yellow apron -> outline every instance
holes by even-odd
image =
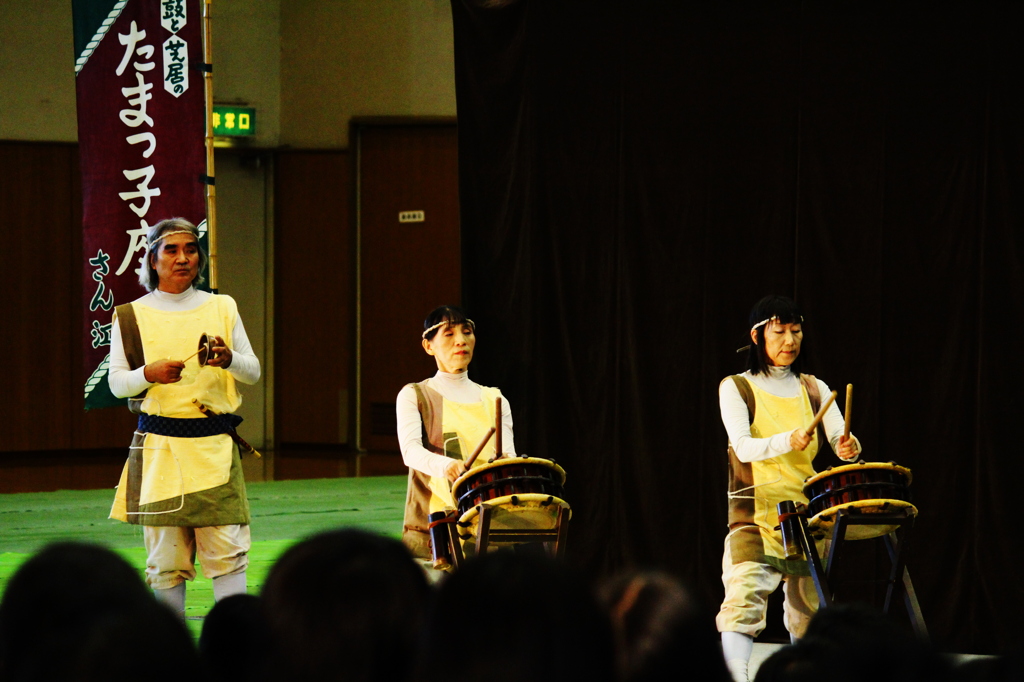
[[[179,438],[154,434],[137,435],[120,480],[110,518],[147,525],[204,526],[249,522],[239,458],[231,436],[223,434],[199,438]],[[164,358],[184,358],[195,352],[200,336],[204,333],[219,335],[231,346],[231,332],[237,319],[237,309],[233,300],[226,296],[214,296],[205,303],[190,311],[165,312],[137,303],[133,304],[147,363]],[[187,361],[180,381],[172,384],[157,384],[149,388],[141,410],[148,414],[179,419],[206,419],[193,402],[197,400],[219,414],[233,413],[242,404],[231,373],[221,368],[199,366],[197,357]]]
[[[488,387],[481,387],[481,401],[477,403],[456,403],[444,398],[441,417],[443,440],[443,454],[454,459],[465,460],[472,454],[490,427],[495,425],[495,400],[501,395],[499,389]],[[455,509],[455,502],[451,493],[451,483],[445,478],[431,477],[428,484],[431,494],[429,509],[430,513],[447,509]],[[484,464],[495,456],[496,438],[492,436],[474,463],[474,467]]]
[[[793,451],[774,457],[749,463],[732,462],[733,467],[744,471],[734,473],[735,480],[744,479],[744,486],[730,491],[731,498],[747,504],[732,504],[730,512],[730,548],[734,563],[753,561],[769,564],[786,573],[802,575],[808,573],[804,560],[786,560],[780,532],[774,529],[778,525],[777,504],[784,499],[806,504],[803,488],[804,480],[815,473],[812,464],[820,445],[816,435],[804,451]],[[753,382],[749,382],[756,404],[754,419],[749,430],[753,438],[766,438],[808,425],[814,417],[806,390],[802,385],[799,396],[790,398],[778,397],[760,389]],[[741,529],[751,524],[756,525],[758,532]]]

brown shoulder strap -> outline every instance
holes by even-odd
[[[445,454],[439,443],[443,445],[443,437],[439,421],[433,415],[443,409],[443,398],[435,391],[424,385],[425,382],[412,384],[416,393],[422,424],[421,438],[423,447],[436,454]]]
[[[740,395],[744,400],[748,408],[748,412],[750,424],[753,424],[755,415],[756,403],[753,393],[748,381],[742,375],[732,375],[731,378],[734,382]]]
[[[403,533],[403,541],[415,557],[423,559],[430,557],[428,527],[429,505],[431,494],[429,487],[429,476],[419,471],[409,468],[407,495],[404,514]],[[438,440],[441,435],[428,433],[428,429],[436,429],[434,416],[435,411],[443,408],[433,397],[438,395],[422,384],[411,384],[415,391],[422,422],[421,432],[422,444],[427,450],[437,453],[441,450],[431,442]]]
[[[145,365],[145,359],[141,336],[134,309],[131,303],[115,306],[115,316],[118,322],[123,347],[130,369],[134,370]],[[138,414],[142,414],[142,402],[148,391],[144,391],[139,394],[128,399],[127,403],[130,411]]]
[[[812,413],[817,414],[821,404],[821,398],[819,388],[816,380],[813,375],[805,374],[800,374],[800,380],[807,392],[810,402]]]
[[[125,355],[131,369],[134,370],[145,365],[144,355],[141,337],[134,309],[131,303],[119,305],[115,309],[115,314],[117,318]]]

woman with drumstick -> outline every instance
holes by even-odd
[[[421,343],[425,352],[435,358],[438,372],[432,377],[419,383],[406,385],[398,394],[396,405],[398,440],[405,464],[410,467],[403,536],[403,540],[416,557],[425,558],[430,556],[428,541],[428,514],[456,506],[450,491],[451,484],[467,471],[466,462],[482,442],[485,446],[472,464],[482,464],[501,455],[515,456],[511,410],[499,389],[481,386],[469,379],[468,370],[476,345],[475,324],[456,306],[441,306],[432,311],[425,320]],[[497,427],[500,401],[500,430],[484,442],[491,427]]]
[[[806,504],[802,481],[815,473],[811,463],[821,446],[822,430],[837,455],[844,460],[856,460],[861,448],[855,436],[844,437],[844,420],[836,404],[830,404],[818,429],[808,429],[830,389],[824,382],[800,371],[804,319],[794,300],[780,296],[766,296],[751,310],[747,372],[724,379],[719,386],[721,415],[729,438],[730,487],[729,492],[729,532],[725,541],[723,561],[724,600],[715,623],[722,634],[723,651],[734,680],[745,682],[753,640],[764,628],[767,597],[785,580],[785,625],[793,638],[800,638],[819,604],[805,559],[787,560],[778,527],[777,504],[787,499]]]

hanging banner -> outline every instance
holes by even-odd
[[[77,106],[83,205],[83,276],[85,409],[125,404],[110,393],[106,381],[113,307],[133,300],[144,294],[137,277],[149,227],[168,217],[183,217],[205,230],[205,184],[207,178],[205,145],[206,106],[204,96],[201,0],[74,0]]]

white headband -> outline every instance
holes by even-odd
[[[420,338],[426,339],[427,334],[436,329],[443,326],[453,324],[448,320],[442,320],[442,321],[424,330]],[[464,323],[468,323],[475,331],[475,323],[471,320],[467,318]]]
[[[150,249],[158,243],[158,242],[167,237],[179,234],[187,234],[194,237],[196,237],[198,242],[198,238],[194,232],[190,230],[186,229],[181,229],[177,230],[169,231],[163,233],[155,239],[153,241],[150,245]]]
[[[750,331],[753,331],[773,320],[779,320],[778,316],[773,316],[759,322],[752,327]],[[802,315],[800,318],[802,324],[804,319]]]

